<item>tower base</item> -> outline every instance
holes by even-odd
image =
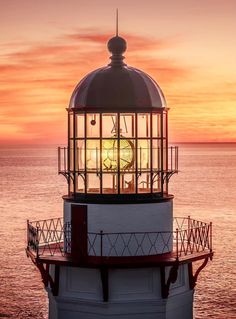
[[[49,319],[102,319],[106,318],[113,319],[113,318],[128,319],[193,319],[193,290],[189,289],[188,268],[188,264],[179,266],[177,279],[174,284],[170,284],[168,297],[163,298],[163,291],[161,273],[160,267],[121,269],[109,269],[108,272],[106,290],[107,301],[104,301],[104,287],[101,277],[100,269],[68,267],[66,266],[60,267],[60,273],[58,295],[54,297],[50,288],[48,289],[49,303]],[[165,267],[165,271],[167,278],[171,267]]]

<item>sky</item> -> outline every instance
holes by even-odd
[[[67,115],[66,108],[75,85],[89,72],[109,63],[109,53],[106,46],[107,42],[115,33],[115,10],[119,7],[119,34],[127,40],[128,46],[125,62],[146,72],[156,80],[164,92],[169,108],[169,134],[171,142],[236,142],[236,21],[235,17],[236,7],[236,0],[165,0],[127,1],[101,0],[97,1],[67,0],[0,0],[0,145],[21,144],[65,144],[67,135]]]

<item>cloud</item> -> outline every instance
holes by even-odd
[[[173,47],[176,41],[172,38],[153,38],[126,33],[121,36],[126,40],[129,50],[132,52],[143,50],[151,50],[151,51],[159,49],[165,49],[168,47]],[[108,44],[107,43],[111,37],[111,33],[97,33],[96,30],[90,29],[83,32],[79,31],[77,33],[66,35],[65,38],[66,39],[74,40],[78,42],[84,42],[84,46],[87,43],[95,43],[101,45],[102,49],[104,48],[104,44]]]
[[[66,118],[66,108],[74,87],[83,76],[92,70],[109,63],[109,54],[106,48],[106,43],[110,37],[110,33],[98,33],[91,29],[87,29],[55,38],[51,44],[32,44],[32,46],[20,44],[21,50],[15,44],[9,44],[6,52],[2,54],[2,59],[8,63],[0,64],[1,80],[0,100],[1,108],[0,114],[8,126],[8,132],[10,127],[14,127],[14,131],[18,132],[18,137],[24,139],[30,134],[39,141],[45,142],[44,138],[51,141],[66,132],[60,125]],[[180,65],[175,61],[164,59],[157,53],[176,44],[169,39],[156,39],[130,34],[125,34],[128,44],[127,60],[130,64],[144,70],[167,86],[172,82],[189,77],[189,69]],[[2,128],[2,139],[6,138],[9,134],[4,137],[4,128]]]

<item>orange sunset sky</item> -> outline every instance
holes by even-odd
[[[5,144],[62,143],[66,141],[66,108],[74,87],[85,74],[96,68],[106,65],[109,61],[109,54],[106,47],[107,40],[115,34],[115,9],[119,8],[120,34],[128,41],[128,49],[126,53],[126,63],[141,69],[151,75],[159,84],[163,90],[170,108],[169,117],[170,138],[172,142],[236,142],[236,0],[167,0],[125,1],[101,0],[97,1],[67,0],[0,0],[0,43],[1,47],[0,56],[0,143]]]

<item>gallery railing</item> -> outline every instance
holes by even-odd
[[[212,252],[212,223],[209,224],[189,218],[174,218],[173,224],[174,226],[174,231],[142,232],[128,232],[110,233],[101,231],[97,233],[91,232],[87,232],[87,256],[112,257],[151,256],[171,252],[177,258],[197,253],[205,252],[208,253]],[[62,217],[53,219],[27,222],[27,250],[33,253],[36,257],[45,256],[68,256],[72,253],[71,248],[71,222],[63,223]]]
[[[67,176],[68,172],[68,148],[66,147],[58,147],[58,173]],[[168,148],[168,167],[163,171],[175,173],[173,172],[178,172],[178,147],[176,146],[171,146],[169,147]],[[161,149],[159,148],[153,148],[152,150],[154,154],[155,151],[157,155],[157,159],[158,163],[157,166],[159,166],[159,170],[161,173],[161,167],[160,169],[161,163],[160,155],[161,153]],[[77,151],[76,158],[79,158],[79,154],[83,153],[84,149],[77,148]],[[154,168],[153,167],[153,171],[158,171],[158,167]],[[146,149],[142,148],[143,152]],[[97,154],[96,150],[95,149],[95,154]],[[141,150],[140,153],[141,155]]]

